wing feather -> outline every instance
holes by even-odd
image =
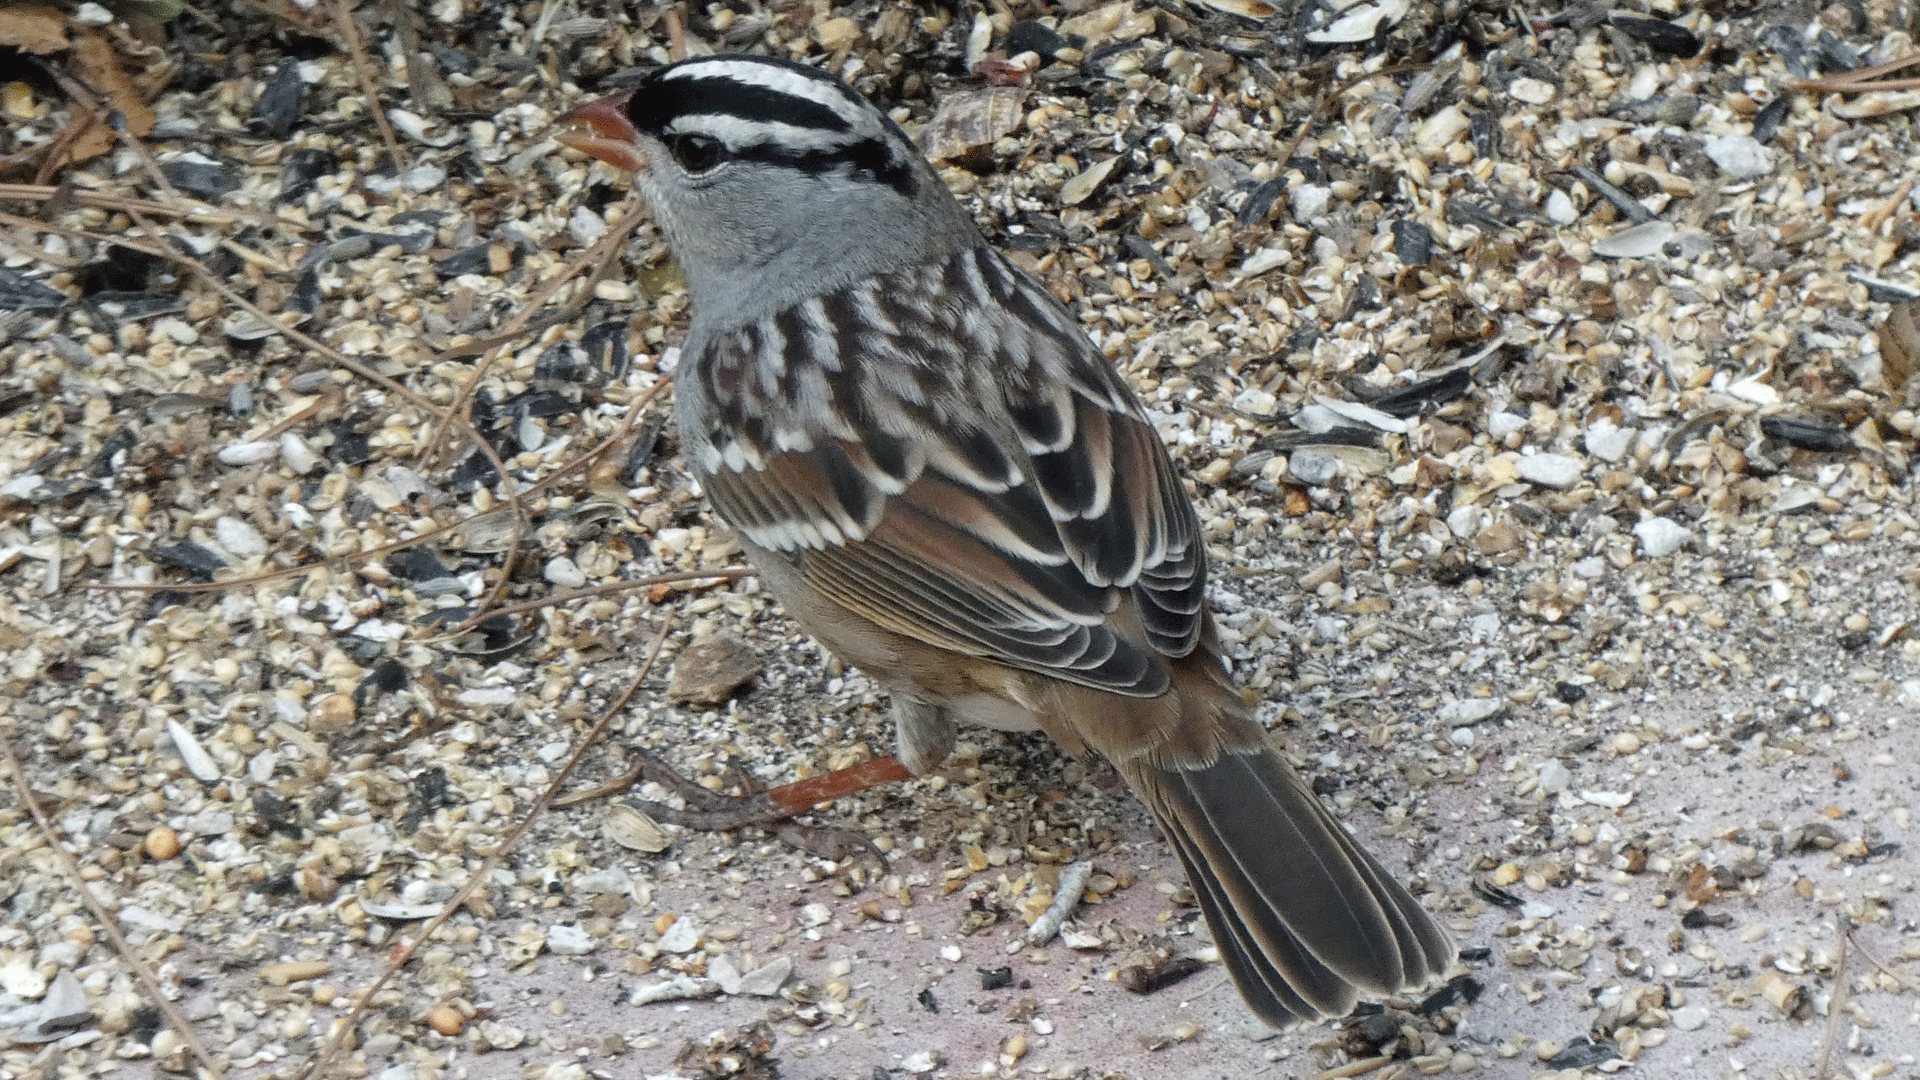
[[[949,264],[851,287],[808,310],[711,343],[691,372],[708,393],[696,416],[683,411],[683,440],[720,517],[758,546],[789,560],[826,598],[887,629],[936,646],[1129,696],[1157,697],[1170,687],[1167,661],[1190,654],[1204,631],[1205,557],[1197,520],[1163,446],[1117,375],[1053,298],[989,248],[958,254]],[[837,340],[825,403],[807,351],[835,348],[822,337],[829,326]],[[890,301],[933,287],[949,290],[947,303]],[[716,431],[750,441],[744,452],[727,452]]]

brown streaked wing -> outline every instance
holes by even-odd
[[[1156,697],[1170,685],[1166,666],[1153,655],[1186,656],[1202,634],[1205,566],[1197,521],[1156,434],[1111,368],[1052,298],[989,248],[960,254],[939,277],[946,288],[973,292],[933,306],[887,302],[918,279],[855,285],[856,297],[823,300],[820,311],[839,339],[826,417],[809,412],[785,384],[807,364],[808,335],[768,332],[725,343],[734,377],[707,382],[736,439],[748,433],[762,467],[722,468],[702,478],[720,515],[759,546],[787,558],[823,595],[889,630],[945,648],[1129,696]],[[1130,593],[1148,640],[1127,641],[1112,616]],[[754,351],[779,341],[781,377],[753,378]],[[863,347],[849,350],[848,334],[863,313],[883,310],[858,328]],[[976,362],[954,363],[956,349],[975,354]]]
[[[1075,566],[1062,557],[1042,560],[1012,556],[992,541],[1014,541],[1030,521],[1005,524],[958,514],[952,483],[930,474],[900,495],[885,498],[885,511],[864,538],[843,534],[837,542],[816,542],[830,535],[821,525],[843,514],[808,513],[805,520],[781,519],[763,513],[753,525],[735,523],[754,542],[789,560],[825,598],[891,631],[944,648],[1131,696],[1157,696],[1169,686],[1167,670],[1105,625],[1117,594],[1089,584]],[[733,507],[763,508],[820,504],[818,499],[779,491],[775,476],[797,477],[815,471],[790,459],[813,457],[817,452],[778,455],[766,471],[722,472],[707,478],[707,488],[725,518]],[[924,492],[942,511],[938,515],[918,503]],[[979,510],[992,505],[974,496]]]

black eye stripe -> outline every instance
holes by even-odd
[[[890,148],[874,140],[864,140],[838,151],[798,150],[766,144],[745,147],[732,154],[733,159],[780,165],[811,175],[824,175],[841,169],[867,176],[891,188],[906,198],[913,198],[918,186],[911,168],[893,157]]]

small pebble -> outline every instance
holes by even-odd
[[[525,1032],[518,1028],[502,1023],[490,1020],[482,1020],[477,1027],[481,1039],[490,1050],[511,1050],[519,1047],[526,1040]]]
[[[1597,424],[1587,430],[1583,437],[1587,451],[1595,457],[1612,464],[1621,461],[1629,451],[1635,438],[1635,433],[1629,429],[1623,429],[1609,422]]]
[[[546,939],[546,949],[555,955],[572,956],[586,955],[594,950],[596,943],[592,935],[580,927],[566,924],[555,924],[547,928]],[[661,944],[664,951],[685,952],[689,948],[668,948],[667,939],[663,937]],[[680,920],[675,925],[691,925],[690,920]]]
[[[1539,790],[1549,795],[1568,790],[1572,781],[1571,772],[1557,759],[1547,759],[1540,767],[1538,774]]]
[[[251,524],[235,517],[223,516],[215,521],[215,541],[230,555],[237,559],[245,559],[265,555],[268,550],[267,542]]]
[[[702,938],[702,929],[694,919],[688,916],[683,916],[674,920],[673,924],[660,936],[659,946],[662,951],[677,954],[687,953],[698,947]]]
[[[445,1036],[457,1036],[465,1030],[466,1018],[458,1009],[446,1004],[439,1004],[428,1010],[425,1019],[429,1027],[439,1034]]]
[[[794,966],[792,958],[780,956],[757,968],[740,976],[737,992],[744,995],[763,997],[776,997],[790,977]]]
[[[1643,551],[1649,558],[1660,558],[1671,554],[1681,546],[1691,541],[1693,533],[1665,517],[1649,517],[1633,526],[1633,534],[1639,539]]]
[[[1703,1026],[1708,1018],[1708,1012],[1706,1008],[1696,1005],[1690,1005],[1673,1010],[1670,1016],[1671,1023],[1677,1030],[1686,1031],[1696,1030]]]
[[[422,194],[440,187],[447,180],[448,174],[445,169],[433,164],[424,164],[411,169],[406,175],[404,185],[407,191],[414,194]]]
[[[1289,468],[1293,475],[1305,484],[1316,486],[1326,484],[1337,476],[1339,471],[1339,461],[1327,453],[1310,449],[1302,449],[1294,451],[1289,459]]]
[[[1768,148],[1750,135],[1740,134],[1708,136],[1701,143],[1706,156],[1726,175],[1736,179],[1750,179],[1767,175],[1773,169],[1773,155]]]
[[[1570,225],[1579,219],[1579,211],[1569,196],[1558,188],[1554,188],[1548,194],[1545,205],[1545,212],[1549,220],[1557,225],[1564,226]]]
[[[1332,189],[1322,185],[1303,185],[1293,189],[1289,193],[1291,215],[1297,224],[1309,225],[1313,219],[1325,213],[1332,200]]]
[[[1521,477],[1531,483],[1545,487],[1560,489],[1571,487],[1580,480],[1582,465],[1577,459],[1556,454],[1522,455],[1514,464]]]
[[[1551,101],[1556,95],[1556,88],[1550,83],[1543,80],[1526,77],[1513,79],[1508,88],[1509,95],[1519,101],[1536,105],[1543,105]]]
[[[43,975],[29,962],[30,958],[27,954],[15,954],[16,958],[0,966],[0,990],[13,997],[24,1000],[34,1000],[46,993],[48,986],[47,978]]]
[[[157,860],[164,861],[172,859],[179,855],[182,847],[177,832],[168,826],[160,825],[149,830],[143,840],[143,848],[149,856]]]
[[[314,979],[328,974],[330,967],[326,961],[293,961],[263,965],[258,970],[258,975],[261,980],[273,986],[285,986],[291,983]]]
[[[271,441],[254,441],[231,444],[222,447],[217,451],[215,456],[221,463],[234,466],[256,464],[273,459],[279,452],[278,443]]]
[[[565,556],[558,556],[548,561],[543,570],[543,576],[550,582],[563,588],[572,589],[583,588],[587,583],[586,576],[572,559]]]

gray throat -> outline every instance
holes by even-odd
[[[869,216],[843,216],[829,229],[814,223],[790,242],[763,245],[768,254],[756,263],[705,263],[687,247],[674,243],[672,222],[662,222],[688,283],[694,329],[705,334],[720,334],[762,321],[801,302],[895,270],[945,260],[954,253],[984,242],[967,211],[947,192],[929,168],[924,180],[937,188],[911,206],[879,201]]]

